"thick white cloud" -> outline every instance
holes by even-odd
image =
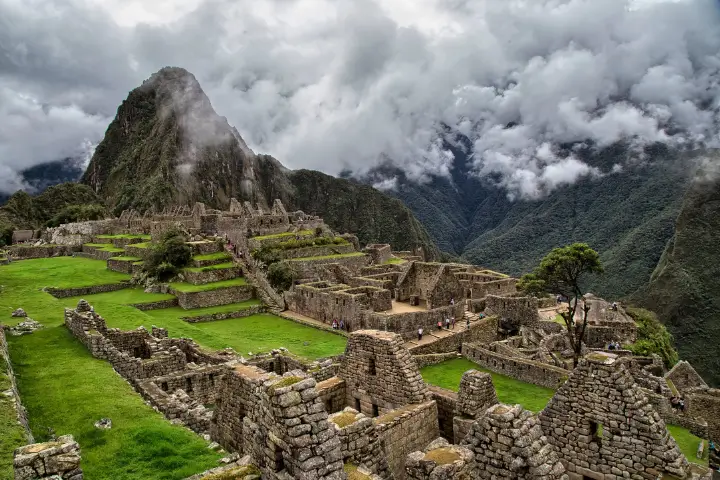
[[[197,76],[219,114],[227,116],[253,150],[272,154],[290,168],[315,168],[334,174],[347,167],[360,173],[389,160],[419,182],[431,175],[447,175],[455,158],[443,148],[443,136],[461,131],[473,141],[473,168],[476,175],[491,176],[513,196],[535,197],[584,176],[603,174],[576,158],[558,154],[559,143],[586,142],[600,148],[622,140],[638,146],[657,141],[681,144],[716,144],[720,55],[720,11],[715,0],[656,1],[604,0],[338,0],[193,0],[148,2],[117,0],[0,0],[0,164],[7,173],[60,157],[86,141],[97,142],[127,92],[166,64],[185,67]],[[0,190],[15,188],[17,180],[7,180]]]

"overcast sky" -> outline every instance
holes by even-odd
[[[219,114],[226,116],[254,151],[273,155],[290,168],[312,168],[335,174],[345,168],[363,172],[388,157],[416,180],[446,173],[454,158],[441,147],[440,124],[466,134],[474,141],[473,162],[476,175],[497,177],[510,194],[532,198],[581,176],[601,174],[574,158],[557,158],[557,143],[590,140],[601,146],[629,138],[638,145],[654,141],[714,145],[717,137],[718,73],[720,66],[720,11],[716,0],[381,0],[0,0],[0,192],[19,188],[17,173],[26,167],[68,156],[87,155],[102,137],[126,93],[163,66],[181,66],[195,74]]]

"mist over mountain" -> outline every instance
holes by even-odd
[[[42,163],[26,169],[20,172],[19,177],[20,182],[24,190],[33,194],[40,194],[50,187],[61,183],[78,181],[83,174],[85,169],[85,165],[82,159],[66,158],[66,159],[50,162]],[[10,198],[11,194],[5,194],[0,191],[0,206]]]

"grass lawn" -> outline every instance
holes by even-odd
[[[217,252],[217,253],[194,255],[191,259],[198,261],[218,260],[223,259],[229,259],[232,257],[226,252]]]
[[[12,399],[0,393],[0,479],[5,479],[9,480],[13,478],[12,452],[17,448],[27,443],[27,438],[24,429],[18,424],[16,412]],[[10,377],[7,374],[8,370],[8,366],[3,357],[0,356],[0,392],[8,391],[11,387]]]
[[[297,232],[288,232],[276,234],[260,236],[252,237],[252,239],[257,240],[264,240],[271,239],[288,237],[292,237],[298,235],[302,236],[307,235],[313,234],[315,232],[311,230],[302,230]]]
[[[237,266],[232,262],[223,263],[204,267],[192,267],[184,268],[185,271],[194,272],[199,272],[211,270],[216,270],[233,268]]]
[[[329,255],[321,256],[305,257],[290,259],[287,261],[306,261],[319,260],[337,258],[351,257],[364,256],[365,254],[361,252],[355,252],[351,253],[343,254]]]
[[[135,263],[136,262],[141,262],[142,260],[141,258],[137,257],[121,256],[117,256],[119,257],[112,257],[113,260],[120,261],[126,261]]]
[[[394,264],[401,264],[406,263],[406,260],[405,260],[401,258],[393,257],[384,262],[385,265]]]
[[[705,445],[703,458],[699,459],[697,457],[697,448],[702,439],[694,435],[684,428],[676,425],[667,425],[668,430],[680,448],[682,452],[690,462],[705,466],[708,466],[708,446],[706,441]]]
[[[73,338],[66,328],[56,324],[30,335],[10,338],[11,357],[17,373],[22,399],[30,415],[30,424],[37,441],[47,440],[50,429],[57,435],[71,433],[81,445],[82,465],[86,478],[98,480],[116,480],[182,479],[216,465],[219,455],[209,450],[205,441],[185,428],[171,425],[161,414],[153,411],[131,387],[128,383],[115,373],[107,361],[92,358],[83,345]],[[99,430],[94,427],[94,422],[104,417],[111,418],[113,425],[111,430]],[[12,452],[2,452],[4,457]]]
[[[500,402],[513,405],[520,404],[525,408],[533,412],[538,412],[544,408],[555,392],[551,389],[538,386],[487,370],[464,358],[457,358],[435,365],[430,365],[421,369],[422,378],[428,383],[458,392],[461,378],[464,372],[471,369],[490,373]]]
[[[171,287],[178,291],[185,293],[208,291],[235,286],[242,286],[247,285],[247,281],[244,278],[240,277],[234,279],[216,282],[200,285],[195,285],[184,282],[176,282],[170,283]]]

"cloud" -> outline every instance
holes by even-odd
[[[535,198],[581,177],[605,174],[558,150],[560,144],[580,142],[600,148],[622,141],[637,147],[659,141],[679,146],[718,145],[718,70],[720,66],[720,12],[714,0],[656,1],[598,0],[331,0],[193,0],[150,2],[111,0],[0,0],[0,166],[10,172],[58,158],[86,142],[97,143],[126,93],[164,65],[180,65],[195,74],[219,114],[226,116],[253,150],[274,155],[290,168],[314,168],[333,174],[349,169],[360,174],[390,161],[415,181],[426,181],[433,175],[448,175],[455,159],[445,146],[457,132],[470,137],[473,174],[492,179],[515,197]],[[0,189],[17,188],[9,180]]]

